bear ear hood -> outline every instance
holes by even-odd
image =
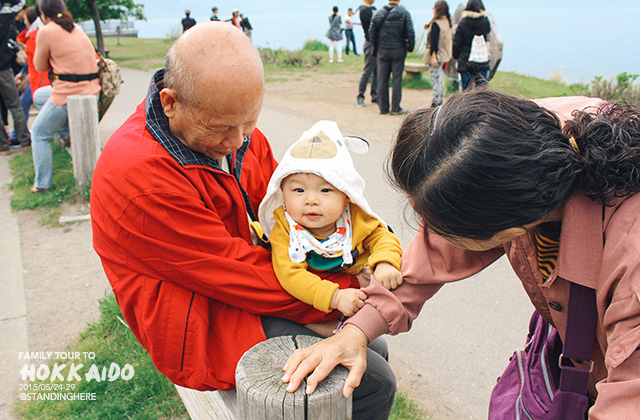
[[[259,208],[258,218],[268,238],[275,223],[273,212],[279,207],[283,205],[283,197],[280,187],[283,180],[289,175],[296,173],[311,173],[320,176],[347,195],[349,199],[367,213],[383,222],[381,218],[372,211],[364,196],[365,182],[356,170],[351,159],[350,151],[361,155],[368,151],[369,145],[367,141],[358,137],[344,137],[334,121],[319,121],[306,131],[302,135],[295,143],[290,146],[274,172],[268,185],[266,194]]]

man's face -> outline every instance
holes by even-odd
[[[215,95],[204,100],[197,105],[186,105],[178,100],[171,89],[162,89],[161,96],[165,112],[169,119],[171,131],[186,146],[211,158],[217,160],[233,152],[241,146],[245,138],[255,129],[262,105],[263,91],[258,89],[254,92],[243,95],[230,95],[223,98]]]

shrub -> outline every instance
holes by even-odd
[[[640,75],[624,72],[619,74],[614,78],[606,80],[601,76],[597,76],[588,84],[575,84],[570,86],[571,90],[577,95],[581,95],[594,97],[598,97],[611,102],[623,101],[640,107],[640,86],[634,84]]]
[[[310,40],[306,41],[302,48],[303,50],[314,51],[328,51],[329,49],[328,45],[318,40],[314,39],[308,39]]]
[[[304,50],[288,51],[290,50],[281,49],[259,48],[259,52],[264,65],[290,67],[314,67],[319,65],[322,59],[322,57]]]

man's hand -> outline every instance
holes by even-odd
[[[296,350],[289,358],[284,367],[285,373],[282,379],[284,383],[288,383],[287,392],[294,392],[309,373],[314,371],[307,379],[306,394],[310,395],[314,392],[318,384],[322,380],[340,363],[350,370],[343,389],[344,398],[348,398],[359,384],[366,369],[366,355],[368,340],[363,331],[351,324],[347,324],[342,330],[335,335],[307,348]]]
[[[337,309],[346,316],[351,316],[364,306],[364,302],[368,296],[360,289],[348,288],[346,289],[337,289],[334,294],[330,303],[330,309]]]
[[[395,268],[392,264],[385,262],[381,262],[376,265],[373,275],[374,280],[383,285],[386,289],[391,290],[396,288],[401,285],[403,281],[401,272]]]

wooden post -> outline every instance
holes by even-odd
[[[77,190],[81,191],[86,187],[91,185],[91,180],[93,171],[100,153],[100,140],[98,124],[98,118],[97,101],[95,95],[72,95],[67,98],[68,119],[71,144],[71,153]]]
[[[311,420],[320,419],[347,420],[352,418],[352,399],[342,397],[342,391],[348,372],[346,368],[339,366],[324,380],[320,384],[312,395],[307,396],[304,391],[306,387],[304,381],[295,393],[286,392],[286,385],[281,379],[283,374],[282,367],[295,349],[307,347],[318,342],[319,338],[301,335],[276,337],[260,343],[246,352],[240,360],[236,369],[236,387],[240,418],[244,420]]]

